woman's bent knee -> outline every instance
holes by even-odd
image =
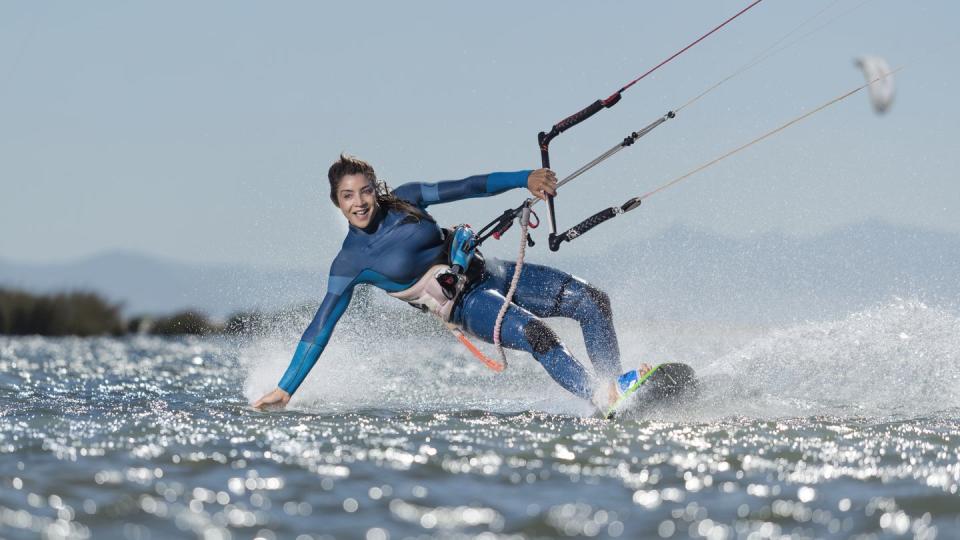
[[[588,283],[585,283],[586,294],[590,297],[591,301],[596,305],[602,316],[609,319],[612,319],[612,309],[610,297],[607,293],[596,287]]]
[[[534,353],[539,354],[543,354],[557,346],[560,345],[560,340],[556,333],[540,319],[533,319],[524,326],[524,334],[525,338],[530,345]]]

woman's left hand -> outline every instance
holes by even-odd
[[[546,168],[542,168],[533,171],[528,175],[527,184],[528,189],[535,197],[546,200],[548,195],[552,196],[556,196],[557,181],[556,174],[551,170]]]
[[[279,388],[276,388],[251,404],[253,408],[262,410],[279,409],[283,409],[291,399],[291,395],[287,392]]]

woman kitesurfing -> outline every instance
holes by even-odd
[[[494,342],[495,325],[515,264],[494,259],[486,260],[476,252],[464,262],[457,260],[456,231],[442,229],[425,209],[431,205],[499,194],[514,188],[526,187],[537,198],[555,195],[557,182],[554,172],[545,168],[512,172],[499,172],[434,183],[410,182],[390,191],[377,178],[373,167],[358,158],[342,155],[329,169],[330,198],[350,224],[341,249],[331,264],[327,292],[312,322],[306,329],[277,388],[252,403],[255,408],[283,407],[287,404],[323,352],[341,315],[345,312],[357,284],[371,284],[400,299],[434,313],[445,322],[487,342]],[[526,264],[498,332],[503,346],[531,353],[557,383],[570,392],[602,409],[609,407],[650,368],[645,365],[623,373],[609,298],[603,291],[574,276],[551,267]],[[567,349],[553,330],[541,320],[547,317],[566,317],[579,321],[594,373],[589,372]],[[464,265],[461,274],[450,274],[459,262]],[[456,276],[454,285],[447,278]]]
[[[464,332],[497,345],[502,356],[502,346],[531,353],[556,382],[571,393],[594,404],[608,418],[643,401],[635,396],[646,382],[647,400],[675,396],[695,386],[693,370],[684,364],[645,365],[623,373],[609,296],[585,281],[552,267],[523,263],[533,205],[540,200],[547,201],[550,230],[548,245],[553,252],[608,220],[639,207],[645,200],[858,92],[881,82],[890,87],[894,70],[867,76],[867,82],[621,205],[603,209],[564,232],[558,231],[553,200],[557,189],[632,144],[716,88],[783,48],[775,49],[789,34],[754,60],[634,133],[558,182],[550,167],[549,145],[554,138],[621,100],[622,93],[763,1],[756,0],[604,99],[599,99],[537,135],[543,168],[504,173],[500,172],[435,183],[411,182],[389,192],[366,161],[343,155],[329,169],[330,198],[349,222],[349,232],[331,266],[326,296],[302,338],[277,388],[252,403],[255,408],[285,407],[323,351],[357,284],[371,284],[396,297],[439,316],[486,365],[498,371],[505,366],[485,357],[465,339]],[[534,195],[518,207],[508,210],[474,234],[466,225],[443,230],[425,210],[430,205],[499,194],[523,186]],[[569,351],[542,318],[565,317],[579,321],[593,372],[588,371]],[[498,238],[517,220],[521,227],[521,246],[516,263],[484,259],[476,249],[491,236]]]

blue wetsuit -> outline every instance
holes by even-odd
[[[388,292],[402,291],[414,285],[433,264],[447,264],[443,232],[436,223],[382,207],[369,226],[363,229],[351,226],[340,251],[331,265],[327,292],[313,320],[306,330],[278,387],[293,395],[316,362],[329,340],[337,322],[348,306],[355,286],[362,283],[371,284]],[[605,294],[581,280],[555,269],[526,263],[513,300],[500,330],[503,346],[530,352],[564,388],[585,399],[592,396],[592,378],[539,317],[563,316],[577,319],[581,324],[588,353],[599,375],[610,381],[620,373],[619,353],[608,299]],[[480,279],[468,285],[455,308],[452,321],[479,338],[492,343],[495,321],[511,278],[514,264],[490,259]],[[392,194],[422,209],[432,204],[497,194],[513,188],[526,187],[529,171],[476,175],[462,180],[433,183],[408,183],[397,188]]]

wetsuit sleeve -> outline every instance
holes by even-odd
[[[412,182],[399,186],[393,192],[397,197],[407,201],[423,209],[432,204],[451,202],[464,199],[489,196],[498,194],[510,189],[527,186],[527,179],[532,170],[523,170],[514,172],[498,172],[473,176],[459,180],[452,180],[433,183]]]
[[[350,302],[355,284],[355,279],[350,277],[334,275],[335,261],[328,282],[328,290],[312,321],[304,333],[298,345],[291,361],[278,386],[283,390],[292,395],[302,383],[314,365],[326,346],[338,321],[346,309]]]

